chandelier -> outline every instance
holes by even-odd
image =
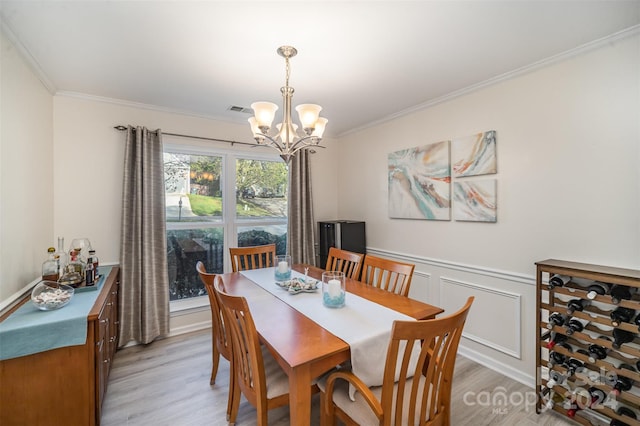
[[[319,145],[328,119],[319,116],[322,107],[314,104],[302,104],[295,107],[304,134],[298,134],[298,125],[292,122],[291,113],[291,104],[294,88],[289,86],[290,66],[290,59],[297,54],[297,50],[290,46],[283,46],[277,49],[277,53],[285,58],[286,70],[285,86],[280,88],[283,98],[283,121],[275,126],[277,131],[270,135],[269,134],[278,106],[270,102],[255,102],[251,104],[255,116],[249,119],[254,138],[258,145],[270,146],[278,150],[282,159],[288,164],[292,156],[301,149]]]

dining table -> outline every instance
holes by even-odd
[[[284,300],[272,294],[241,272],[221,274],[226,294],[246,297],[261,343],[265,345],[288,376],[289,380],[289,393],[290,425],[306,426],[310,424],[311,414],[312,386],[314,380],[338,365],[350,360],[351,356],[350,345],[293,307]],[[383,290],[353,279],[345,278],[345,286],[348,298],[352,294],[400,313],[417,320],[431,319],[443,312],[441,308],[413,299]],[[320,281],[324,270],[311,265],[297,264],[291,269]]]

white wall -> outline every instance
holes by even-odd
[[[56,197],[54,205],[55,216],[54,229],[57,235],[64,236],[66,242],[76,237],[88,237],[103,263],[119,263],[121,205],[125,134],[114,129],[118,125],[138,125],[153,129],[159,128],[165,132],[248,142],[252,142],[248,125],[237,124],[172,113],[146,108],[84,97],[56,95],[54,99],[54,137]],[[337,202],[331,186],[335,183],[335,178],[326,180],[325,170],[334,166],[331,161],[331,151],[336,149],[335,141],[325,140],[326,149],[318,149],[316,154],[312,156],[313,190],[322,201],[313,206],[320,217],[332,216],[337,209]],[[214,145],[219,148],[230,149],[230,145],[213,142],[171,137],[167,136],[164,141],[180,141],[198,146]],[[243,149],[237,144],[235,149]],[[336,176],[331,171],[328,176]]]
[[[13,44],[4,33],[0,33],[0,223],[0,304],[21,290],[41,274],[41,266],[47,255],[47,248],[54,245],[53,234],[53,205],[52,96],[27,65]]]
[[[461,306],[467,295],[477,295],[466,329],[468,338],[462,344],[467,353],[504,371],[511,371],[523,381],[529,381],[534,373],[535,350],[534,331],[534,262],[550,258],[640,269],[640,36],[636,35],[564,61],[468,94],[342,138],[339,173],[339,216],[367,221],[367,245],[372,253],[408,260],[418,264],[411,294],[450,310]],[[463,222],[389,219],[387,212],[387,154],[394,151],[469,135],[486,130],[497,130],[497,188],[498,218],[496,224]]]

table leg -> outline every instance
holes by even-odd
[[[293,426],[307,426],[310,424],[311,412],[311,377],[309,365],[304,365],[295,368],[289,372],[289,382],[290,392],[289,396],[290,404],[290,424]]]

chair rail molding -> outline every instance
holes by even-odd
[[[472,274],[478,274],[504,280],[516,282],[534,286],[536,285],[535,277],[530,275],[473,265],[469,265],[461,263],[412,255],[404,253],[381,249],[367,247],[367,253],[383,256],[387,256],[397,258],[408,262],[425,264],[448,269],[465,272]],[[414,274],[418,273],[417,269]]]

